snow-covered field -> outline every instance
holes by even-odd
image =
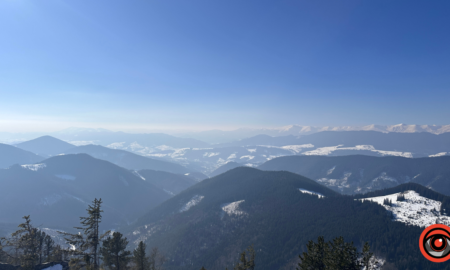
[[[369,200],[378,203],[393,213],[394,218],[393,220],[405,223],[410,225],[414,225],[422,227],[426,227],[430,225],[438,223],[448,225],[450,225],[450,217],[446,216],[440,214],[441,202],[432,200],[421,196],[416,191],[406,191],[402,193],[397,193],[389,195],[369,198],[361,199],[362,201]],[[405,201],[397,201],[397,196],[402,194],[405,196]],[[382,204],[386,198],[392,202],[392,206]]]

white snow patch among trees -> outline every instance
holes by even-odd
[[[361,201],[368,200],[378,203],[393,213],[393,220],[405,223],[409,225],[414,225],[422,227],[426,227],[438,223],[448,225],[450,225],[450,218],[440,214],[441,202],[432,200],[421,196],[416,191],[406,191],[401,193],[397,193],[389,195],[376,197],[360,199]],[[392,202],[392,206],[384,205],[384,201],[386,198]],[[397,196],[404,195],[406,201],[397,201]]]
[[[304,189],[299,188],[299,191],[302,193],[314,195],[316,195],[320,198],[325,197],[323,194],[312,191],[311,191]]]
[[[441,152],[433,155],[429,155],[429,157],[438,157],[447,155],[448,152]]]
[[[191,200],[184,205],[179,211],[179,212],[183,212],[187,211],[192,207],[198,204],[204,197],[205,196],[198,195],[194,195]]]
[[[239,205],[245,201],[246,200],[241,200],[239,201],[238,201],[230,203],[222,204],[221,207],[224,212],[230,216],[233,215],[243,215],[247,214],[243,211],[239,209]]]
[[[137,176],[143,180],[145,181],[146,180],[143,176],[138,173],[139,172],[135,170],[134,169],[133,174]]]
[[[40,170],[41,169],[46,167],[46,164],[44,163],[40,163],[42,164],[31,164],[21,165],[21,167],[22,167],[29,170],[36,171]]]
[[[305,144],[301,145],[289,145],[281,147],[283,149],[288,150],[292,152],[297,154],[303,151],[304,148],[312,148],[315,146],[312,144]]]

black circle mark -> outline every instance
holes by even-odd
[[[426,243],[428,239],[428,235],[432,232],[438,230],[444,231],[448,233],[450,236],[450,232],[442,228],[434,228],[427,232],[422,241],[422,244],[426,253],[430,256],[438,259],[446,257],[450,255],[450,253],[449,253],[445,256],[441,257],[435,256],[429,253],[426,248]]]

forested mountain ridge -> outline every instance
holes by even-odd
[[[344,194],[351,194],[362,193],[380,189],[393,187],[403,183],[414,182],[438,191],[443,194],[450,195],[450,156],[426,158],[381,157],[354,155],[352,156],[338,156],[334,157],[316,156],[291,156],[275,158],[257,167],[263,170],[283,170],[293,172],[315,180],[320,183]]]
[[[86,207],[86,203],[97,197],[104,198],[105,204],[104,229],[114,228],[133,221],[150,209],[171,196],[166,192],[150,183],[143,180],[132,172],[106,161],[97,159],[85,154],[55,156],[45,160],[38,164],[19,165],[6,169],[0,170],[0,212],[5,213],[0,216],[0,222],[16,222],[26,214],[32,215],[37,222],[47,226],[53,226],[66,227],[78,221],[78,213],[82,213]]]
[[[45,159],[45,158],[33,153],[13,146],[5,144],[0,144],[0,169],[9,167],[15,164],[20,164],[35,163]]]
[[[146,157],[123,150],[113,149],[98,145],[86,145],[84,146],[74,147],[64,152],[67,154],[76,154],[83,153],[88,154],[96,158],[108,161],[122,167],[132,170],[140,170],[147,169],[151,170],[164,171],[172,173],[183,174],[193,172],[193,170],[188,169],[178,164],[166,161],[159,160]]]
[[[56,138],[49,136],[43,136],[38,138],[28,141],[23,142],[16,145],[17,147],[34,153],[46,157],[48,157],[60,154],[69,149],[76,146]]]
[[[239,167],[190,187],[184,191],[156,207],[126,229],[128,238],[135,244],[142,240],[149,246],[158,246],[168,257],[167,269],[200,269],[203,265],[207,269],[220,269],[234,265],[235,255],[253,243],[256,253],[256,264],[259,269],[291,269],[298,261],[298,255],[305,250],[306,242],[322,235],[328,240],[341,235],[348,241],[354,241],[358,246],[367,240],[377,255],[387,259],[389,264],[393,264],[400,269],[441,269],[423,258],[417,248],[416,240],[421,231],[420,227],[410,226],[392,221],[384,207],[372,202],[361,202],[352,197],[341,195],[302,176],[287,172],[261,171],[253,168]],[[313,193],[325,196],[318,196]]]

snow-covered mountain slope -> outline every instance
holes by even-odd
[[[347,156],[335,156],[331,157],[323,156],[291,156],[275,158],[257,167],[263,170],[276,171],[284,170],[305,176],[318,182],[334,190],[344,194],[350,194],[363,193],[392,187],[411,182],[418,183],[422,185],[438,191],[443,194],[450,195],[450,188],[447,184],[450,179],[450,156],[418,158],[409,158],[390,156],[380,157],[357,155],[351,155]]]
[[[422,196],[415,191],[409,190],[410,191],[401,192],[388,195],[361,199],[363,201],[368,200],[376,202],[384,207],[393,214],[393,220],[416,226],[425,227],[438,223],[448,225],[450,225],[450,217],[440,214],[441,207],[442,203],[441,202],[429,199]],[[403,201],[398,201],[397,198],[402,195],[406,199]],[[391,205],[383,204],[386,199],[390,201]]]

